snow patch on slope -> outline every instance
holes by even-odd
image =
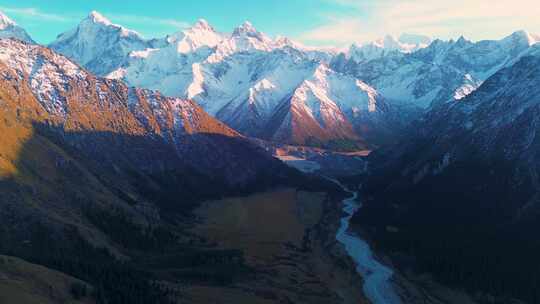
[[[0,61],[23,75],[27,75],[30,85],[37,99],[48,113],[62,117],[66,116],[66,98],[61,94],[66,92],[70,89],[69,78],[83,79],[87,76],[86,72],[73,63],[62,56],[52,53],[51,58],[40,55],[39,52],[40,46],[23,44],[10,40],[0,40]]]

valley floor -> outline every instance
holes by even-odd
[[[324,193],[315,193],[301,192],[294,189],[282,189],[274,191],[245,197],[205,203],[195,211],[200,220],[198,225],[193,229],[194,233],[207,239],[216,246],[223,249],[242,250],[248,266],[252,269],[253,273],[250,279],[241,281],[229,287],[194,286],[185,288],[188,302],[193,303],[349,303],[368,303],[361,291],[361,278],[354,270],[354,265],[342,247],[335,239],[340,217],[340,200],[327,197]]]

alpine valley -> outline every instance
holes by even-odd
[[[483,304],[540,302],[540,240],[536,234],[540,226],[540,144],[536,137],[540,113],[540,36],[519,30],[499,40],[442,40],[415,34],[389,35],[375,41],[338,48],[307,46],[286,37],[270,37],[247,22],[224,34],[204,20],[164,37],[146,38],[93,10],[74,28],[58,35],[49,45],[40,45],[9,17],[0,12],[0,274],[0,303],[131,303],[372,303]]]

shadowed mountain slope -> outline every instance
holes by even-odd
[[[536,232],[540,227],[540,212],[538,178],[540,167],[540,143],[536,135],[539,131],[538,116],[540,112],[540,59],[538,47],[511,66],[503,69],[491,77],[477,90],[458,103],[445,104],[435,108],[413,127],[401,143],[373,153],[370,157],[371,173],[363,186],[367,200],[364,210],[354,217],[355,222],[372,232],[377,244],[387,252],[393,252],[404,265],[435,274],[438,279],[453,285],[466,287],[471,293],[481,292],[497,296],[506,304],[512,297],[536,304],[540,298],[536,287],[540,281],[540,269],[537,262],[540,246]]]

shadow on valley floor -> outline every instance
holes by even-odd
[[[92,298],[98,303],[167,303],[173,298],[179,298],[180,291],[166,283],[161,275],[143,266],[146,260],[162,256],[172,256],[184,262],[182,271],[172,278],[175,282],[195,282],[220,286],[249,278],[251,271],[243,262],[242,251],[214,249],[204,240],[192,235],[187,229],[195,220],[191,212],[201,201],[235,195],[243,195],[285,186],[338,193],[338,189],[332,184],[316,178],[306,176],[284,165],[244,139],[214,134],[196,134],[179,137],[176,142],[169,142],[159,137],[126,135],[108,132],[69,132],[61,128],[39,123],[28,125],[6,119],[2,129],[15,137],[0,139],[0,253],[21,258],[60,271],[87,282],[93,286]]]

